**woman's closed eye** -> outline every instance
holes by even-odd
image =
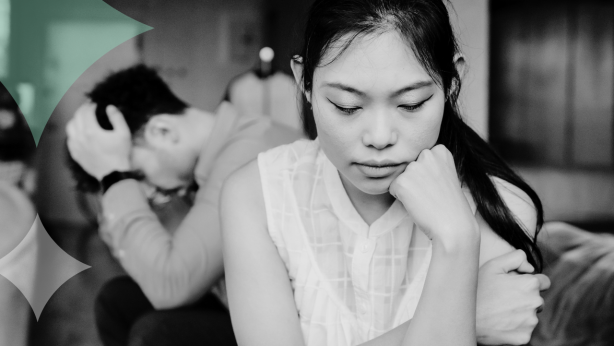
[[[345,114],[349,114],[348,115],[352,114],[361,109],[361,107],[343,106],[335,103],[328,99],[328,100],[331,104],[335,106],[336,109]]]
[[[434,96],[432,94],[431,96],[424,100],[420,102],[412,104],[407,104],[401,105],[398,107],[406,111],[411,112],[415,111],[419,109],[429,100]]]

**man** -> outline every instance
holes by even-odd
[[[107,345],[125,345],[132,329],[132,338],[153,337],[162,345],[160,334],[134,335],[141,325],[159,324],[169,328],[170,324],[187,324],[179,315],[192,316],[195,310],[216,310],[214,317],[201,316],[201,320],[213,320],[218,327],[209,329],[204,336],[181,333],[182,340],[169,340],[167,344],[189,344],[204,340],[217,333],[232,339],[228,316],[225,335],[219,312],[224,307],[212,296],[202,296],[223,276],[218,211],[219,191],[225,178],[233,171],[266,149],[298,139],[301,135],[261,117],[240,116],[229,103],[223,103],[214,114],[191,107],[176,97],[153,69],[140,65],[111,75],[95,87],[89,95],[91,102],[82,106],[67,126],[68,148],[72,157],[84,171],[101,183],[103,218],[102,236],[133,281],[125,277],[112,281],[102,290],[97,303],[97,323],[102,340]],[[139,181],[164,192],[186,189],[194,180],[199,187],[193,206],[172,235],[166,230],[150,207],[143,185]],[[176,312],[164,315],[154,314],[139,324],[133,325],[155,309],[168,309],[186,305],[193,309],[187,312]],[[104,125],[104,119],[97,110],[105,110],[113,130],[105,130],[100,127],[96,112]],[[194,321],[198,327],[203,321]]]
[[[71,156],[86,173],[92,176],[88,185],[102,187],[103,224],[102,235],[130,277],[117,279],[107,284],[98,297],[96,311],[99,332],[104,345],[182,345],[186,344],[221,345],[235,343],[226,307],[206,291],[213,287],[215,292],[223,292],[223,285],[216,286],[223,274],[218,204],[220,188],[228,175],[266,149],[298,139],[299,135],[262,117],[239,115],[230,103],[222,103],[215,115],[189,106],[175,96],[154,70],[141,65],[113,74],[94,88],[89,95],[92,102],[82,106],[67,126],[68,146]],[[478,334],[485,343],[513,343],[527,333],[525,320],[534,315],[528,304],[519,305],[524,299],[534,301],[549,283],[545,277],[539,276],[541,287],[526,284],[531,275],[511,275],[507,272],[523,267],[526,261],[514,255],[492,260],[480,272]],[[173,191],[185,191],[194,179],[199,188],[193,205],[174,233],[166,230],[150,206],[143,186],[149,186],[163,194]],[[105,124],[105,111],[110,124]],[[103,125],[113,130],[104,130],[99,123]]]

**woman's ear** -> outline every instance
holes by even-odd
[[[148,143],[155,146],[163,146],[175,144],[179,141],[179,132],[176,124],[165,117],[159,115],[151,117],[145,126],[144,137],[147,142]]]
[[[448,98],[455,99],[457,98],[460,91],[460,84],[462,79],[463,79],[466,72],[466,65],[464,57],[461,53],[456,53],[454,57],[454,64],[456,69],[458,73],[458,78],[454,78],[452,81],[452,84],[450,88]]]
[[[292,57],[290,62],[291,68],[297,85],[300,89],[301,93],[304,94],[308,101],[311,101],[310,94],[309,92],[305,91],[303,76],[304,65],[303,64],[303,59],[300,55],[296,55]]]
[[[466,72],[466,64],[464,56],[460,53],[456,53],[454,57],[454,63],[460,78],[463,79]]]

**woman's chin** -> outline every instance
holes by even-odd
[[[374,195],[379,195],[389,193],[389,189],[391,184],[393,180],[392,178],[383,178],[379,179],[369,178],[363,178],[360,185],[356,186],[363,192],[367,194]]]
[[[348,175],[340,174],[341,179],[344,186],[347,190],[357,190],[365,194],[372,195],[380,195],[389,193],[389,189],[391,184],[397,176],[395,175],[382,178],[375,178],[366,176],[362,174],[350,174]]]

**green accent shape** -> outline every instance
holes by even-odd
[[[11,40],[11,47],[19,46],[22,52],[34,51],[40,53],[44,51],[41,47],[29,47],[41,42],[41,37],[50,28],[52,24],[64,20],[87,22],[95,22],[100,18],[105,24],[110,22],[119,24],[112,30],[101,30],[92,35],[86,46],[81,42],[63,42],[63,48],[78,58],[70,67],[68,74],[61,77],[64,81],[45,85],[54,91],[48,94],[53,96],[42,103],[40,94],[45,91],[41,84],[42,77],[34,77],[30,74],[29,79],[38,79],[36,100],[37,104],[32,114],[26,117],[37,146],[45,126],[57,105],[73,83],[95,62],[110,51],[121,44],[153,28],[137,21],[123,14],[101,0],[17,0],[23,6],[27,2],[28,11],[15,11],[11,17],[12,23],[28,23],[20,26],[18,31],[13,33]],[[21,68],[21,74],[26,74],[25,70],[30,66],[38,70],[42,74],[46,71],[41,67],[42,57],[35,54],[26,54],[20,53],[18,63]],[[4,77],[1,83],[5,84],[23,110],[23,106],[14,85],[5,82]],[[11,70],[9,79],[15,83],[21,82],[20,72],[13,74]],[[48,44],[42,40],[44,45]]]

